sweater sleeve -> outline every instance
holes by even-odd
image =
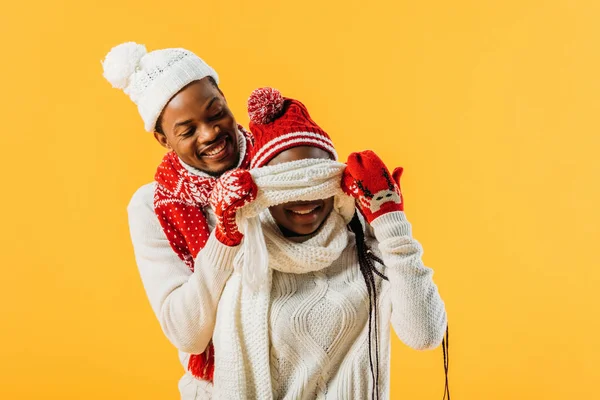
[[[180,350],[192,354],[200,354],[205,350],[212,336],[215,322],[217,305],[223,289],[233,269],[233,260],[239,248],[225,246],[216,239],[213,232],[195,260],[195,273],[191,271],[172,249],[155,214],[153,204],[154,184],[143,187],[134,195],[128,207],[129,226],[136,260],[144,287],[152,308],[158,319],[163,331],[172,344]]]
[[[382,215],[373,221],[372,225],[386,269],[385,272],[389,280],[392,309],[391,322],[398,337],[407,345],[418,350],[431,349],[439,346],[443,338],[447,324],[447,318],[444,304],[433,281],[433,270],[425,266],[422,261],[423,251],[421,245],[411,236],[411,226],[403,212],[399,211]]]

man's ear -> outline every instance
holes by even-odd
[[[157,131],[154,131],[154,135],[155,139],[159,142],[159,144],[169,150],[173,150],[168,141],[165,134],[161,133]]]

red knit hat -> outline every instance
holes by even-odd
[[[251,155],[251,168],[261,167],[265,165],[280,153],[293,147],[310,146],[319,148],[329,153],[337,161],[337,155],[330,137],[311,118],[305,106],[300,102],[294,99],[284,98],[278,90],[271,88],[261,88],[253,91],[248,101],[248,111],[250,119],[249,128],[254,136],[255,141]]]

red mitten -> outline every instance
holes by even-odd
[[[236,211],[256,198],[258,189],[249,171],[240,169],[234,169],[223,174],[217,181],[212,191],[209,201],[215,212],[217,218],[216,235],[217,239],[222,243],[228,246],[237,246],[242,242],[243,235],[238,229],[236,222]]]
[[[383,162],[374,152],[368,150],[358,153],[353,153],[348,157],[347,165],[342,178],[342,188],[345,193],[355,198],[359,209],[366,219],[370,223],[376,218],[386,213],[396,211],[404,211],[403,199],[400,188],[400,178],[403,171],[401,167],[394,169],[393,177]]]

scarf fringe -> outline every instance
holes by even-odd
[[[214,370],[215,366],[214,359],[214,348],[211,342],[204,353],[200,354],[194,354],[190,355],[188,366],[188,370],[195,378],[210,381],[212,382],[214,377]]]

